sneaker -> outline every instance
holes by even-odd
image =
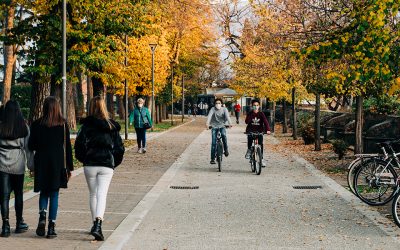
[[[237,120],[236,123],[239,124],[239,120]]]
[[[262,167],[265,168],[267,164],[266,165],[266,160],[262,159]]]
[[[228,157],[229,156],[229,152],[227,151],[224,152],[225,157]]]
[[[215,159],[212,159],[210,162],[210,164],[216,164]]]
[[[146,153],[147,152],[146,148],[142,148],[142,153]]]
[[[138,153],[140,154],[144,152],[143,151],[142,148],[139,148],[137,152]]]
[[[250,159],[251,151],[252,150],[248,149],[245,156],[245,159]]]

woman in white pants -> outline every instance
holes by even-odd
[[[92,99],[90,103],[89,114],[86,118],[81,121],[82,125],[75,142],[75,154],[77,159],[83,163],[84,167],[84,171],[90,194],[90,206],[93,223],[91,230],[91,234],[99,241],[105,240],[101,228],[106,206],[106,202],[108,190],[115,168],[122,162],[123,156],[125,150],[119,132],[121,128],[118,123],[109,118],[105,103],[103,98],[97,96]]]

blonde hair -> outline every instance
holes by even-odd
[[[143,98],[138,98],[137,101],[137,103],[143,103],[144,105],[144,101],[145,102]]]
[[[90,102],[89,115],[90,116],[92,116],[98,119],[106,120],[110,126],[110,128],[114,127],[112,123],[110,121],[109,113],[108,113],[105,101],[101,96],[97,96],[93,98],[92,98]]]

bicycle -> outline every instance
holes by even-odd
[[[217,130],[216,142],[215,157],[215,158],[217,162],[218,167],[218,171],[221,172],[222,163],[223,153],[223,144],[221,132],[221,128],[213,128]],[[225,128],[229,128],[229,126],[225,126]],[[211,125],[209,128],[210,129],[212,129]]]
[[[372,158],[361,165],[356,172],[354,180],[354,184],[356,195],[364,202],[373,206],[383,205],[392,200],[396,193],[397,189],[396,181],[398,176],[394,168],[400,169],[400,162],[398,157],[400,154],[395,152],[391,145],[399,143],[399,141],[393,141],[391,142],[387,142],[379,143],[378,145],[387,149],[391,152],[385,159],[379,158]],[[396,164],[394,166],[393,160]]]
[[[400,176],[398,179],[397,177],[396,184],[397,188],[393,199],[392,208],[392,215],[394,220],[398,227],[399,226],[400,228]]]
[[[261,145],[258,142],[258,140],[259,136],[265,134],[263,133],[256,132],[252,132],[247,134],[250,136],[251,136],[253,142],[250,150],[250,161],[251,171],[255,173],[257,175],[261,175],[262,165],[263,154]]]

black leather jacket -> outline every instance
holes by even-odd
[[[119,133],[121,127],[117,122],[110,120],[111,125],[105,120],[99,119],[89,116],[81,120],[82,126],[78,133],[75,143],[75,155],[78,160],[83,163],[84,166],[102,166],[115,169],[114,168],[121,164],[125,150],[121,137]]]

